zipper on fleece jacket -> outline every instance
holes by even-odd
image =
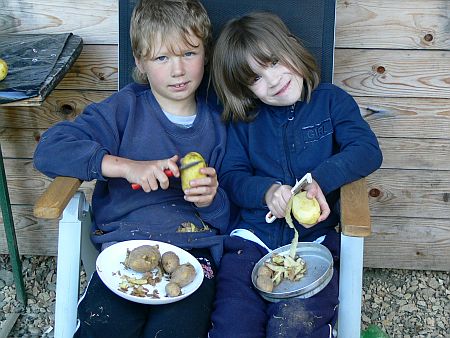
[[[290,106],[288,118],[288,120],[285,125],[283,132],[283,141],[285,154],[286,156],[288,169],[290,176],[295,178],[295,176],[292,170],[291,162],[290,149],[290,145],[288,144],[287,135],[287,129],[290,123],[295,123],[291,121],[293,121],[295,117],[294,110],[295,112],[295,102],[294,104]]]
[[[285,154],[286,156],[288,169],[290,176],[296,178],[292,170],[291,164],[290,147],[288,143],[287,136],[287,129],[290,123],[294,123],[293,121],[295,117],[294,110],[295,112],[295,103],[289,108],[288,120],[285,125],[283,131],[283,142]],[[284,218],[279,220],[281,225],[283,225],[280,229],[279,234],[277,240],[278,241],[277,246],[278,247],[284,244],[284,238],[287,238],[291,234],[291,230]]]

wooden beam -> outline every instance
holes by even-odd
[[[345,185],[341,189],[340,199],[341,213],[341,223],[342,231],[345,235],[350,236],[362,237],[369,236],[371,232],[370,213],[368,205],[367,186],[366,179],[363,178]]]
[[[69,177],[56,177],[41,197],[36,201],[33,213],[35,217],[46,219],[55,219],[60,217],[64,209],[74,194],[81,185],[81,181],[75,178]]]

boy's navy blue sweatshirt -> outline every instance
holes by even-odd
[[[241,221],[235,227],[253,230],[271,249],[290,243],[293,237],[293,230],[288,227],[284,219],[278,219],[272,224],[265,223],[265,216],[268,211],[265,201],[265,194],[271,185],[278,182],[292,186],[309,171],[318,183],[326,197],[332,212],[328,219],[307,230],[295,222],[300,236],[299,241],[313,240],[338,224],[338,207],[339,189],[342,185],[368,175],[380,167],[382,160],[382,155],[375,135],[361,116],[357,103],[350,95],[332,84],[320,84],[313,92],[309,103],[299,101],[291,107],[277,107],[261,104],[256,108],[257,116],[250,124],[242,122],[229,124],[226,153],[220,175],[220,184],[228,193],[230,200],[241,207]]]
[[[43,134],[34,155],[34,163],[36,168],[48,176],[69,176],[88,181],[97,179],[92,199],[97,234],[92,237],[96,244],[134,239],[150,239],[166,241],[185,247],[207,247],[212,235],[226,232],[229,219],[229,200],[224,192],[220,187],[211,205],[203,208],[197,208],[194,204],[184,200],[180,179],[171,177],[168,190],[159,190],[148,193],[132,190],[128,181],[121,178],[104,178],[101,173],[101,163],[104,155],[109,154],[135,160],[156,160],[169,158],[176,154],[181,157],[192,150],[202,154],[209,166],[219,171],[224,155],[226,140],[226,130],[220,118],[220,113],[206,104],[206,100],[197,97],[197,115],[191,128],[183,128],[169,122],[147,85],[131,84],[102,102],[89,105],[82,114],[72,122],[60,122]],[[190,234],[176,233],[177,228],[184,222],[191,222],[202,228],[204,222],[214,229],[209,232]]]

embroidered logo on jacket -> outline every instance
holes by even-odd
[[[197,258],[201,265],[204,273],[204,276],[209,279],[215,278],[214,277],[214,273],[209,260],[201,257],[202,258]]]
[[[302,129],[302,133],[303,139],[305,143],[309,143],[318,141],[324,137],[329,135],[333,133],[332,123],[330,118],[327,119],[319,123],[312,126],[303,127]]]

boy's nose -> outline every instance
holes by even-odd
[[[181,76],[185,74],[184,66],[182,60],[178,58],[175,58],[172,63],[171,74],[172,78],[173,77]]]

